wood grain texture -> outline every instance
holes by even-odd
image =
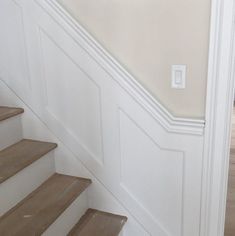
[[[225,232],[224,236],[235,236],[235,110],[234,108],[232,123],[232,138],[231,142],[230,159],[229,175],[228,186],[227,205],[226,213]]]
[[[41,235],[64,211],[86,188],[90,185],[91,181],[87,179],[80,178],[58,174],[55,174],[51,177],[43,184],[17,205],[3,216],[0,219],[0,235],[9,236],[17,235],[18,236],[28,236]]]
[[[0,121],[2,121],[15,116],[20,114],[24,112],[25,111],[21,108],[14,108],[2,106],[0,106]]]
[[[57,147],[57,144],[53,143],[44,142],[25,139],[24,139],[19,142],[1,151],[0,152],[0,184],[20,171],[40,158],[49,152]]]
[[[123,227],[127,220],[127,217],[123,216],[116,215],[109,213],[103,212],[96,210],[92,209],[88,209],[88,210],[78,223],[75,226],[68,235],[69,236],[118,236]]]

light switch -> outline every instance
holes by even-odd
[[[184,89],[186,86],[186,65],[172,65],[172,88],[180,89]]]

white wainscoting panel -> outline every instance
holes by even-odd
[[[44,74],[47,103],[46,105],[46,109],[50,116],[53,116],[70,134],[74,136],[77,140],[99,163],[103,163],[103,156],[101,122],[101,99],[100,88],[96,83],[67,53],[58,45],[49,38],[43,31],[41,35],[43,52]]]
[[[151,138],[148,134],[123,112],[120,112],[120,130],[121,152],[121,184],[125,190],[139,202],[155,219],[158,224],[169,231],[173,235],[181,236],[183,212],[184,168],[184,153],[180,151],[163,148]]]
[[[19,94],[24,97],[29,94],[30,86],[30,81],[28,64],[27,53],[27,48],[25,35],[24,30],[24,20],[23,9],[18,3],[13,0],[2,0],[0,3],[0,27],[1,31],[0,42],[0,74],[9,85],[15,88]]]
[[[39,0],[3,0],[0,4],[0,11],[1,27],[6,29],[5,23],[12,17],[15,24],[10,24],[12,34],[5,35],[5,39],[0,39],[0,47],[3,53],[0,57],[0,68],[7,66],[12,54],[4,49],[10,46],[7,40],[11,35],[18,34],[19,41],[15,40],[12,44],[16,49],[17,59],[12,65],[11,69],[19,70],[19,74],[15,73],[11,76],[2,73],[3,79],[13,81],[9,85],[31,108],[57,137],[64,144],[75,154],[87,169],[130,214],[149,235],[156,236],[199,236],[200,227],[201,191],[204,122],[200,120],[177,118],[151,97],[147,91],[140,85],[74,20],[64,10],[55,0]],[[22,84],[30,83],[34,91],[26,90],[19,91],[20,87],[16,85],[18,80]],[[59,157],[55,166],[71,166],[70,159],[63,160]],[[26,24],[21,23],[19,14],[23,14],[23,18],[28,20]],[[95,207],[95,196],[91,196],[92,206]],[[30,81],[27,75],[27,66],[30,72]],[[27,49],[29,59],[27,64],[26,56]],[[27,45],[22,44],[25,37]],[[127,235],[124,228],[124,235],[131,236],[136,235]],[[133,226],[127,225],[128,230]]]

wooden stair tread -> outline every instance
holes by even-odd
[[[20,114],[24,112],[25,111],[21,108],[12,108],[10,107],[0,106],[0,121],[2,121],[12,117]]]
[[[84,216],[81,219],[74,227],[67,236],[118,236],[127,220],[127,217],[104,212],[93,209],[88,209]]]
[[[25,139],[24,139],[19,142],[1,151],[0,152],[0,184],[20,171],[40,158],[46,154],[50,151],[57,147],[57,144],[53,143],[43,142]]]
[[[8,212],[0,218],[0,235],[9,236],[17,235],[18,236],[26,236],[41,235],[64,211],[91,183],[91,180],[69,176],[59,174],[55,174],[49,178],[49,179],[22,201]]]

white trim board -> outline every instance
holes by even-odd
[[[142,107],[152,115],[154,119],[160,123],[168,132],[173,132],[200,135],[204,133],[205,120],[199,119],[195,119],[176,117],[172,114],[145,89],[129,72],[100,45],[98,43],[71,15],[67,13],[65,9],[55,0],[46,0],[40,1],[36,0],[36,2],[48,12],[51,16],[57,20],[60,24],[73,38],[81,46],[82,46],[105,71],[112,76],[112,78],[132,96]]]
[[[234,0],[212,0],[211,32],[209,60],[208,85],[207,96],[206,119],[204,153],[204,170],[202,203],[201,230],[201,236],[224,236],[224,229],[226,202],[227,185],[229,162],[229,152],[232,109],[234,97],[234,44]]]

